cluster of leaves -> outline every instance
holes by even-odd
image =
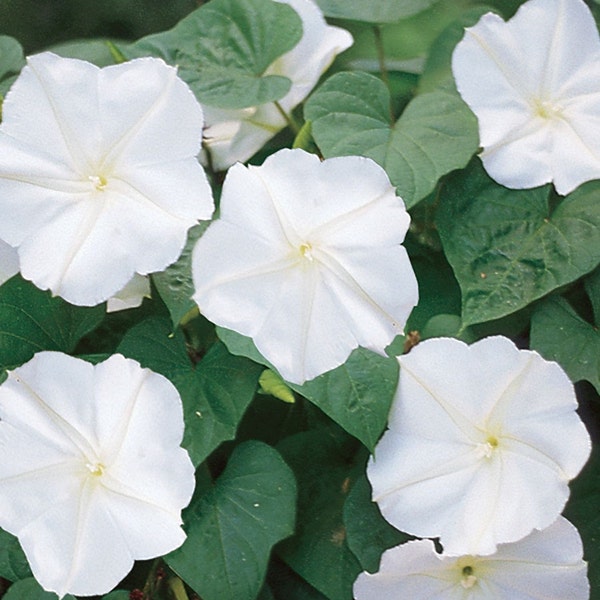
[[[371,499],[364,465],[385,427],[398,376],[396,356],[419,337],[454,336],[469,342],[499,332],[559,363],[578,386],[583,417],[598,447],[598,396],[600,389],[600,183],[590,181],[563,199],[549,185],[522,192],[505,188],[488,178],[476,154],[478,146],[477,122],[456,91],[450,68],[450,56],[464,29],[493,7],[474,0],[349,1],[318,0],[325,15],[353,32],[355,42],[295,116],[306,123],[295,140],[289,130],[277,137],[254,160],[292,144],[319,152],[324,157],[363,154],[382,165],[411,212],[413,223],[406,243],[419,281],[420,301],[407,324],[407,334],[390,345],[388,359],[358,348],[342,366],[304,385],[288,387],[274,375],[248,338],[215,327],[198,314],[191,299],[190,250],[205,226],[194,228],[182,257],[164,272],[153,276],[153,296],[139,308],[106,316],[104,307],[82,308],[69,305],[16,276],[0,288],[0,370],[15,368],[40,350],[58,350],[95,361],[117,351],[170,378],[182,395],[186,426],[184,444],[198,469],[196,494],[183,515],[188,537],[184,545],[157,563],[138,565],[119,590],[104,597],[108,600],[125,600],[135,588],[145,597],[214,600],[350,600],[354,579],[363,570],[376,571],[382,551],[407,539],[383,520]],[[112,48],[114,60],[151,54],[176,65],[201,102],[233,110],[278,100],[288,92],[288,78],[263,74],[271,62],[294,46],[302,33],[295,13],[271,0],[211,0],[169,31]],[[590,567],[592,597],[600,598],[599,456],[598,449],[574,485],[565,515],[580,529]],[[8,600],[53,598],[36,586],[16,539],[1,533],[0,576],[13,583],[3,597]],[[4,94],[24,64],[23,53],[15,39],[0,36],[0,93]],[[107,47],[89,44],[77,49],[99,64],[107,63]],[[511,10],[519,3],[497,2],[499,10]],[[222,176],[211,174],[217,198]]]

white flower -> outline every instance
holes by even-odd
[[[217,324],[251,337],[259,350],[289,382],[302,383],[342,364],[353,349],[359,345],[381,353],[403,327],[418,296],[416,280],[405,249],[401,245],[411,219],[383,169],[370,159],[359,157],[338,157],[321,162],[318,157],[300,150],[282,150],[268,158],[261,167],[236,165],[228,171],[221,200],[221,216],[199,240],[193,252],[192,269],[196,292],[194,298],[203,314]]]
[[[150,298],[151,294],[150,281],[148,277],[144,277],[135,273],[133,278],[126,284],[124,288],[107,300],[107,312],[114,312],[140,306],[145,298]]]
[[[36,579],[45,589],[60,594],[94,595],[108,592],[129,572],[135,559],[146,559],[162,555],[180,546],[186,538],[181,526],[180,510],[189,503],[194,487],[194,469],[186,451],[180,447],[184,427],[181,401],[175,387],[165,378],[120,355],[115,355],[96,366],[57,352],[41,352],[27,363],[11,372],[0,388],[0,526],[18,537]]]
[[[399,359],[401,368],[399,385],[389,418],[389,429],[378,443],[367,470],[373,489],[373,497],[385,518],[397,528],[420,537],[440,537],[446,554],[492,554],[498,543],[517,541],[535,529],[543,529],[555,520],[564,507],[569,494],[568,481],[577,475],[589,456],[591,443],[587,431],[575,411],[577,404],[572,384],[558,364],[546,361],[536,352],[517,349],[509,339],[498,336],[483,339],[469,347],[456,339],[441,338],[424,341]]]
[[[589,596],[589,585],[581,540],[575,527],[560,516],[557,521],[542,531],[538,531],[515,543],[500,545],[496,553],[490,556],[472,556],[450,557],[438,554],[430,540],[412,541],[386,551],[382,556],[379,572],[372,575],[365,572],[359,575],[354,585],[355,600],[394,600],[398,599],[425,600],[587,600]]]
[[[19,266],[18,255],[16,249],[0,239],[0,285],[12,277],[19,272]]]
[[[452,57],[452,68],[459,92],[478,119],[483,163],[490,176],[504,186],[520,189],[538,186],[552,181],[560,194],[567,194],[584,182],[600,177],[600,40],[594,19],[589,9],[582,0],[531,0],[522,5],[514,17],[507,22],[491,12],[484,15],[476,25],[467,29],[463,39],[457,46]]]
[[[3,103],[3,120],[0,131],[0,237],[19,250],[21,274],[42,289],[49,289],[74,304],[93,305],[108,299],[127,284],[136,272],[142,275],[163,269],[177,259],[186,241],[187,230],[200,219],[209,219],[213,209],[211,192],[205,174],[195,157],[201,147],[202,109],[185,83],[177,77],[176,70],[158,59],[144,58],[101,69],[85,61],[61,58],[49,52],[31,57]]]
[[[288,114],[305,99],[337,55],[352,45],[352,36],[344,29],[327,25],[319,7],[311,0],[276,0],[290,5],[302,19],[303,35],[299,43],[290,51],[276,60],[267,70],[265,74],[285,76],[292,81],[292,86],[286,96],[278,101],[282,109]],[[286,126],[286,121],[273,102],[236,111],[204,106],[206,123],[204,146],[209,150],[213,167],[217,170],[223,170],[237,162],[244,162],[257,152],[269,139]]]

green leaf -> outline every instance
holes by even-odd
[[[348,547],[343,515],[343,508],[348,492],[362,465],[356,468],[353,455],[354,445],[335,431],[321,428],[291,436],[279,444],[278,448],[296,475],[299,490],[297,530],[294,536],[278,545],[277,553],[291,568],[330,600],[350,600],[352,596],[352,585],[362,568]]]
[[[238,109],[274,101],[284,97],[291,87],[291,81],[286,77],[266,73],[269,66],[279,57],[293,48],[302,37],[302,21],[295,11],[286,4],[269,0],[213,0],[199,8],[181,21],[171,30],[143,38],[127,49],[126,54],[137,56],[151,54],[164,58],[167,62],[178,66],[180,76],[187,82],[202,103],[228,109]]]
[[[381,356],[363,348],[356,348],[344,364],[302,385],[289,384],[291,388],[311,401],[349,433],[357,438],[372,451],[386,425],[390,407],[398,382],[398,364],[396,359]],[[233,354],[245,356],[276,371],[275,367],[260,355],[251,339],[235,332],[218,327],[217,334]]]
[[[598,199],[600,183],[590,182],[581,186],[552,209],[556,199],[549,185],[529,190],[509,190],[492,181],[483,170],[480,161],[476,160],[464,171],[451,178],[442,190],[437,218],[438,229],[446,254],[461,288],[463,325],[468,325],[491,320],[513,313],[557,288],[579,278],[596,267],[600,259],[600,203]]]
[[[600,268],[596,268],[594,272],[587,277],[584,281],[585,288],[590,300],[592,306],[595,322],[596,324],[600,324]]]
[[[425,10],[440,0],[371,0],[367,2],[363,0],[315,0],[325,15],[329,17],[353,20],[372,23],[379,23],[394,22]]]
[[[452,54],[455,47],[464,35],[464,28],[472,26],[479,21],[482,15],[493,10],[486,6],[476,6],[462,13],[459,18],[445,28],[436,39],[430,48],[422,75],[419,81],[418,92],[423,93],[431,92],[437,89],[445,89],[449,91],[456,91],[451,65]]]
[[[411,207],[433,191],[440,177],[451,171],[465,166],[478,147],[477,120],[457,94],[444,91],[438,91],[414,97],[394,126],[391,121],[389,92],[383,82],[374,76],[360,72],[345,72],[331,76],[311,97],[305,105],[305,117],[312,121],[312,135],[325,156],[363,155],[373,159],[385,169],[407,207]]]
[[[344,364],[300,386],[291,385],[291,387],[308,399],[349,433],[359,439],[371,452],[386,426],[390,407],[397,387],[399,366],[396,359],[381,356],[365,348],[357,348],[351,354]]]
[[[191,298],[195,290],[192,279],[191,266],[191,258],[193,249],[197,241],[211,223],[207,220],[189,230],[186,244],[178,260],[163,271],[152,275],[152,279],[171,316],[173,326],[177,327],[185,315],[197,306]]]
[[[32,576],[28,562],[17,538],[0,528],[0,577],[12,581],[16,581],[28,578]]]
[[[343,514],[347,535],[348,545],[359,561],[363,569],[373,573],[378,571],[381,554],[387,549],[398,545],[412,539],[407,535],[400,532],[390,525],[382,516],[376,503],[371,500],[372,492],[371,485],[364,474],[354,484],[345,502]]]
[[[123,590],[116,590],[102,597],[105,600],[130,600],[130,592]]]
[[[588,562],[588,574],[592,591],[591,599],[596,599],[600,597],[600,512],[598,508],[600,504],[600,448],[596,447],[590,460],[578,477],[570,484],[571,490],[571,496],[564,513],[565,517],[571,521],[578,529],[584,543],[584,557]]]
[[[75,40],[60,43],[52,46],[47,49],[63,57],[84,60],[92,63],[99,67],[103,67],[115,64],[115,61],[110,49],[109,43],[104,39],[97,39]]]
[[[21,46],[18,41],[11,37],[3,35],[0,35],[0,80],[4,79],[7,75],[18,74],[25,64],[25,59],[22,47]]]
[[[295,515],[296,485],[293,474],[276,450],[260,442],[251,441],[236,447],[224,471],[213,488],[198,499],[185,511],[184,520],[187,524],[187,538],[183,546],[166,557],[167,563],[205,600],[255,600],[263,584],[272,546],[293,532]]]
[[[57,600],[58,598],[56,593],[44,591],[34,578],[28,578],[17,582],[10,586],[9,590],[2,596],[3,600]],[[64,600],[76,600],[73,595],[68,594],[61,599]]]
[[[39,289],[17,275],[0,287],[0,370],[13,368],[22,364],[31,358],[35,352],[46,350],[53,350],[69,353],[74,349],[77,343],[84,335],[98,326],[105,316],[105,309],[104,305],[89,308],[74,306],[57,297],[52,297],[50,293]]]
[[[260,366],[244,358],[232,356],[222,344],[216,343],[194,368],[187,354],[184,336],[179,330],[173,333],[170,322],[166,319],[153,317],[138,324],[128,331],[118,348],[119,352],[139,361],[141,365],[162,374],[171,380],[180,393],[184,409],[185,431],[183,445],[188,451],[194,465],[200,464],[221,442],[234,438],[238,425],[256,390],[258,378],[262,370]]]
[[[533,313],[530,336],[532,348],[540,352],[544,358],[558,362],[574,382],[584,379],[593,384],[596,389],[600,394],[600,331],[581,318],[564,298],[558,297],[551,297],[540,304]]]

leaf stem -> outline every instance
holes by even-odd
[[[278,101],[274,101],[274,104],[278,111],[285,120],[287,124],[293,132],[296,137],[301,129],[300,125],[296,120],[291,113],[288,114],[283,108]]]
[[[392,104],[390,81],[386,65],[385,64],[385,53],[381,28],[379,25],[374,25],[373,29],[375,40],[375,44],[379,66],[380,75],[390,94],[390,100],[389,107],[390,119],[392,126],[396,120]]]

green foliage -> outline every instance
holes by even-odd
[[[31,577],[31,571],[26,558],[17,538],[0,528],[0,577],[12,581],[17,581]]]
[[[372,23],[379,23],[394,22],[425,10],[440,0],[401,0],[372,0],[368,2],[361,0],[315,0],[326,16]]]
[[[173,327],[177,327],[186,314],[197,307],[191,297],[194,292],[191,270],[191,259],[192,251],[196,242],[207,228],[210,222],[206,221],[194,227],[188,232],[188,238],[185,246],[178,260],[163,271],[153,275],[152,280],[157,289],[171,316]]]
[[[397,384],[398,376],[398,365],[396,359],[383,357],[363,348],[356,348],[344,364],[300,386],[290,383],[290,387],[311,401],[349,433],[357,438],[368,448],[372,450],[386,425],[387,417]],[[273,368],[259,353],[251,339],[226,329],[217,328],[218,335],[233,354],[245,356]]]
[[[31,577],[14,583],[3,597],[3,600],[57,600],[58,596],[54,593],[44,591],[34,578]],[[68,594],[61,600],[75,600],[74,596]]]
[[[42,291],[17,275],[0,287],[0,370],[10,369],[22,364],[31,358],[35,352],[43,350],[54,350],[70,353],[82,337],[97,326],[103,319],[105,312],[104,304],[91,308],[74,306],[57,297],[52,297],[50,293]]]
[[[588,574],[592,591],[591,600],[597,600],[600,596],[600,512],[597,508],[600,504],[600,450],[596,447],[588,463],[578,478],[571,483],[571,498],[564,513],[566,518],[570,520],[578,529],[584,544],[584,557],[588,562]]]
[[[181,395],[184,408],[185,434],[183,444],[189,452],[194,464],[198,465],[223,441],[233,439],[240,421],[256,390],[261,367],[246,359],[229,354],[222,344],[215,344],[195,367],[188,356],[183,335],[179,330],[173,333],[169,320],[153,317],[142,322],[131,329],[123,339],[118,349],[124,355],[137,360],[144,366],[164,375],[172,381]]]
[[[346,530],[343,519],[343,509],[348,493],[362,466],[354,457],[355,445],[336,429],[315,429],[289,437],[281,442],[278,447],[288,464],[292,467],[297,479],[299,492],[297,525],[295,535],[278,546],[278,554],[291,568],[330,600],[349,600],[352,596],[351,586],[362,567],[348,546]]]
[[[394,125],[390,111],[390,98],[388,90],[381,80],[365,72],[338,73],[327,80],[311,97],[305,107],[306,118],[312,121],[313,135],[324,156],[362,155],[373,159],[385,169],[407,207],[411,207],[431,193],[442,175],[466,165],[478,146],[477,124],[475,118],[457,94],[443,91],[437,91],[418,96],[412,100]]]
[[[558,362],[574,382],[585,379],[594,385],[596,389],[600,394],[600,333],[596,327],[582,319],[565,299],[561,297],[551,297],[538,306],[533,315],[531,325],[531,347],[541,353],[546,359]]]
[[[22,48],[18,41],[11,37],[3,35],[0,35],[0,81],[7,77],[9,75],[17,74],[25,64],[25,60]]]
[[[185,513],[188,537],[183,546],[166,557],[167,563],[205,600],[252,600],[257,597],[263,583],[272,546],[293,532],[295,515],[296,486],[294,476],[277,451],[261,442],[246,442],[235,449],[225,470],[210,490],[195,500]]]
[[[462,317],[465,325],[488,321],[513,313],[557,288],[573,281],[594,269],[600,260],[600,204],[598,200],[600,184],[592,182],[583,185],[562,200],[557,199],[549,185],[529,190],[510,190],[493,182],[485,173],[479,161],[475,159],[468,169],[450,178],[442,190],[437,218],[438,228],[445,252],[462,290]]]
[[[385,550],[405,542],[410,539],[407,535],[400,532],[391,526],[382,516],[377,506],[371,499],[372,490],[369,482],[365,475],[361,475],[354,484],[344,504],[343,515],[348,545],[361,564],[362,569],[373,573],[379,570],[380,557]]]
[[[179,67],[179,75],[188,83],[201,102],[222,108],[235,109],[258,105],[277,100],[286,95],[292,84],[287,77],[266,73],[267,69],[275,60],[295,46],[302,36],[302,21],[290,6],[270,0],[212,0],[189,15],[169,31],[144,38],[128,48],[126,53],[130,56],[156,55]]]

